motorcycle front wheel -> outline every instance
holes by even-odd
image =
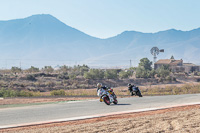
[[[104,96],[103,99],[103,101],[106,103],[104,104],[110,105],[110,100],[108,96]]]
[[[136,94],[140,97],[142,97],[141,92],[138,91]]]

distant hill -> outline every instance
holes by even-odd
[[[26,18],[6,21],[0,21],[0,47],[1,53],[0,60],[1,58],[0,68],[10,67],[11,66],[17,66],[28,67],[32,65],[42,67],[40,66],[51,65],[53,66],[66,64],[67,65],[81,64],[85,63],[91,66],[103,67],[118,66],[129,66],[129,60],[132,60],[132,65],[136,65],[142,57],[147,57],[152,60],[153,58],[149,50],[154,46],[165,49],[164,53],[159,54],[158,58],[170,58],[172,54],[177,59],[182,59],[186,62],[190,62],[200,64],[200,28],[189,31],[183,31],[172,29],[155,33],[145,33],[133,31],[126,31],[116,36],[105,39],[95,38],[67,25],[50,15],[46,14],[42,14],[40,15],[34,15]]]

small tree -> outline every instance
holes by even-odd
[[[136,77],[139,78],[147,78],[148,77],[148,73],[147,75],[148,71],[147,69],[146,71],[144,67],[138,67],[136,70]]]
[[[33,66],[30,66],[32,67],[27,70],[29,73],[39,72],[39,68],[37,68]]]
[[[170,75],[170,71],[168,66],[164,65],[162,66],[156,70],[156,73],[158,74],[158,78],[159,77],[165,78]]]
[[[12,67],[11,70],[11,72],[17,74],[15,73],[20,73],[22,71],[21,68],[17,67]]]
[[[170,59],[174,59],[174,58],[173,54]]]
[[[154,78],[156,74],[156,72],[153,68],[150,72],[149,78]]]
[[[59,70],[60,72],[64,73],[68,73],[68,72],[70,69],[68,66],[64,65],[65,66],[61,66]]]
[[[130,77],[129,76],[129,73],[125,71],[120,71],[119,73],[119,77],[123,79],[126,78]]]
[[[103,71],[99,69],[90,69],[90,71],[89,72],[85,72],[84,74],[84,78],[89,79],[103,79],[104,77],[104,71]]]
[[[84,63],[82,67],[81,65],[79,68],[80,75],[82,75],[83,76],[85,72],[88,72],[90,68],[86,65]]]
[[[152,62],[147,58],[143,58],[140,60],[139,67],[142,67],[146,70],[152,70],[152,66],[151,68]]]
[[[55,70],[50,66],[45,66],[43,69],[44,72],[49,73],[51,73]]]
[[[118,77],[117,72],[117,70],[106,70],[105,73],[105,78],[110,79],[116,79]]]

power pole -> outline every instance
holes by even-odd
[[[7,59],[6,61],[6,70],[7,68]]]
[[[21,68],[21,60],[20,62],[20,70]]]
[[[132,63],[130,59],[130,69],[132,67]]]

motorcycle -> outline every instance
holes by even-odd
[[[100,102],[103,102],[103,100],[105,104],[110,105],[112,103],[117,104],[118,103],[117,98],[117,97],[114,92],[113,89],[109,88],[110,89],[105,89],[101,88],[98,93],[98,96],[100,96]]]
[[[131,90],[129,87],[129,90],[131,94],[131,96],[135,95],[136,96],[142,97],[142,96],[141,92],[139,88],[135,86],[133,86],[132,88],[131,86]]]

